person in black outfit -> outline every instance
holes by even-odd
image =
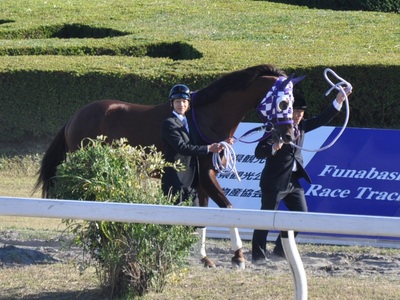
[[[308,209],[303,188],[299,183],[299,179],[303,178],[311,184],[311,180],[303,166],[303,159],[301,150],[289,144],[275,143],[272,138],[268,138],[259,142],[255,150],[255,156],[258,158],[266,158],[266,163],[261,175],[260,184],[262,194],[261,203],[261,210],[277,210],[282,199],[289,211],[296,211],[307,212]],[[304,98],[298,93],[294,92],[293,119],[295,142],[298,146],[302,147],[305,133],[329,123],[339,112],[345,99],[343,93],[339,92],[336,98],[330,106],[325,109],[320,115],[307,119],[303,119],[306,108],[306,103]],[[252,261],[256,264],[266,262],[266,245],[268,230],[258,230],[253,231],[252,246]],[[285,257],[280,234],[275,243],[273,254],[283,258]],[[281,232],[281,234],[287,234],[287,232]],[[346,91],[346,95],[351,93]]]
[[[192,198],[195,205],[197,205],[197,191],[196,193],[197,181],[198,163],[197,156],[206,156],[209,152],[218,153],[224,148],[220,143],[214,143],[210,145],[193,145],[188,124],[185,114],[189,109],[191,100],[189,88],[181,83],[173,86],[169,94],[169,99],[172,111],[171,115],[164,122],[162,126],[162,137],[164,149],[164,155],[167,162],[175,162],[179,160],[183,165],[185,169],[180,172],[171,167],[165,168],[162,178],[162,189],[164,194],[168,196],[170,192],[173,196],[178,194],[178,198],[175,205]]]

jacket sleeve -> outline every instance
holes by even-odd
[[[317,128],[325,125],[329,123],[339,112],[334,106],[332,103],[331,105],[326,108],[322,113],[317,116],[304,120],[303,125],[303,129],[306,133],[307,132],[311,131]]]
[[[194,145],[189,142],[185,141],[182,136],[181,130],[183,129],[176,126],[171,120],[167,119],[163,124],[162,129],[162,136],[165,142],[169,144],[176,152],[182,155],[191,156],[204,156],[208,154],[207,145]]]
[[[255,155],[257,159],[267,158],[272,156],[272,152],[273,140],[271,139],[265,139],[261,141],[260,141],[256,147],[255,150]]]

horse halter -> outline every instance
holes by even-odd
[[[292,118],[293,114],[292,106],[294,101],[292,91],[293,86],[292,82],[285,77],[281,76],[277,80],[271,88],[258,106],[257,111],[262,119],[264,124],[280,125],[283,124],[292,124],[293,122]]]
[[[275,125],[293,124],[293,105],[294,101],[293,92],[293,86],[305,77],[305,76],[294,78],[294,74],[292,74],[288,77],[280,76],[275,83],[271,88],[258,106],[257,111],[263,121],[265,130],[268,134],[274,130]]]
[[[294,100],[293,93],[293,86],[303,79],[305,76],[294,78],[294,74],[292,74],[288,77],[280,76],[257,107],[256,110],[260,117],[263,121],[263,125],[252,129],[243,134],[241,137],[234,139],[238,141],[249,144],[263,140],[270,136],[275,129],[275,125],[293,124],[293,104]],[[251,141],[245,141],[244,138],[251,135],[263,131],[264,133],[261,138]]]

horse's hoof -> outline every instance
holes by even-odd
[[[245,269],[245,258],[243,254],[243,250],[241,248],[237,250],[236,250],[234,255],[231,260],[232,266],[238,269]]]
[[[245,264],[244,260],[243,262],[233,261],[232,259],[232,266],[237,269],[245,269]]]
[[[204,267],[209,268],[216,268],[216,266],[213,262],[212,260],[211,260],[207,257],[203,257],[201,260],[201,261],[204,265]]]

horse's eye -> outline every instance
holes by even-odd
[[[277,105],[277,106],[279,110],[279,111],[283,111],[287,109],[289,105],[289,101],[285,100],[281,100]]]

